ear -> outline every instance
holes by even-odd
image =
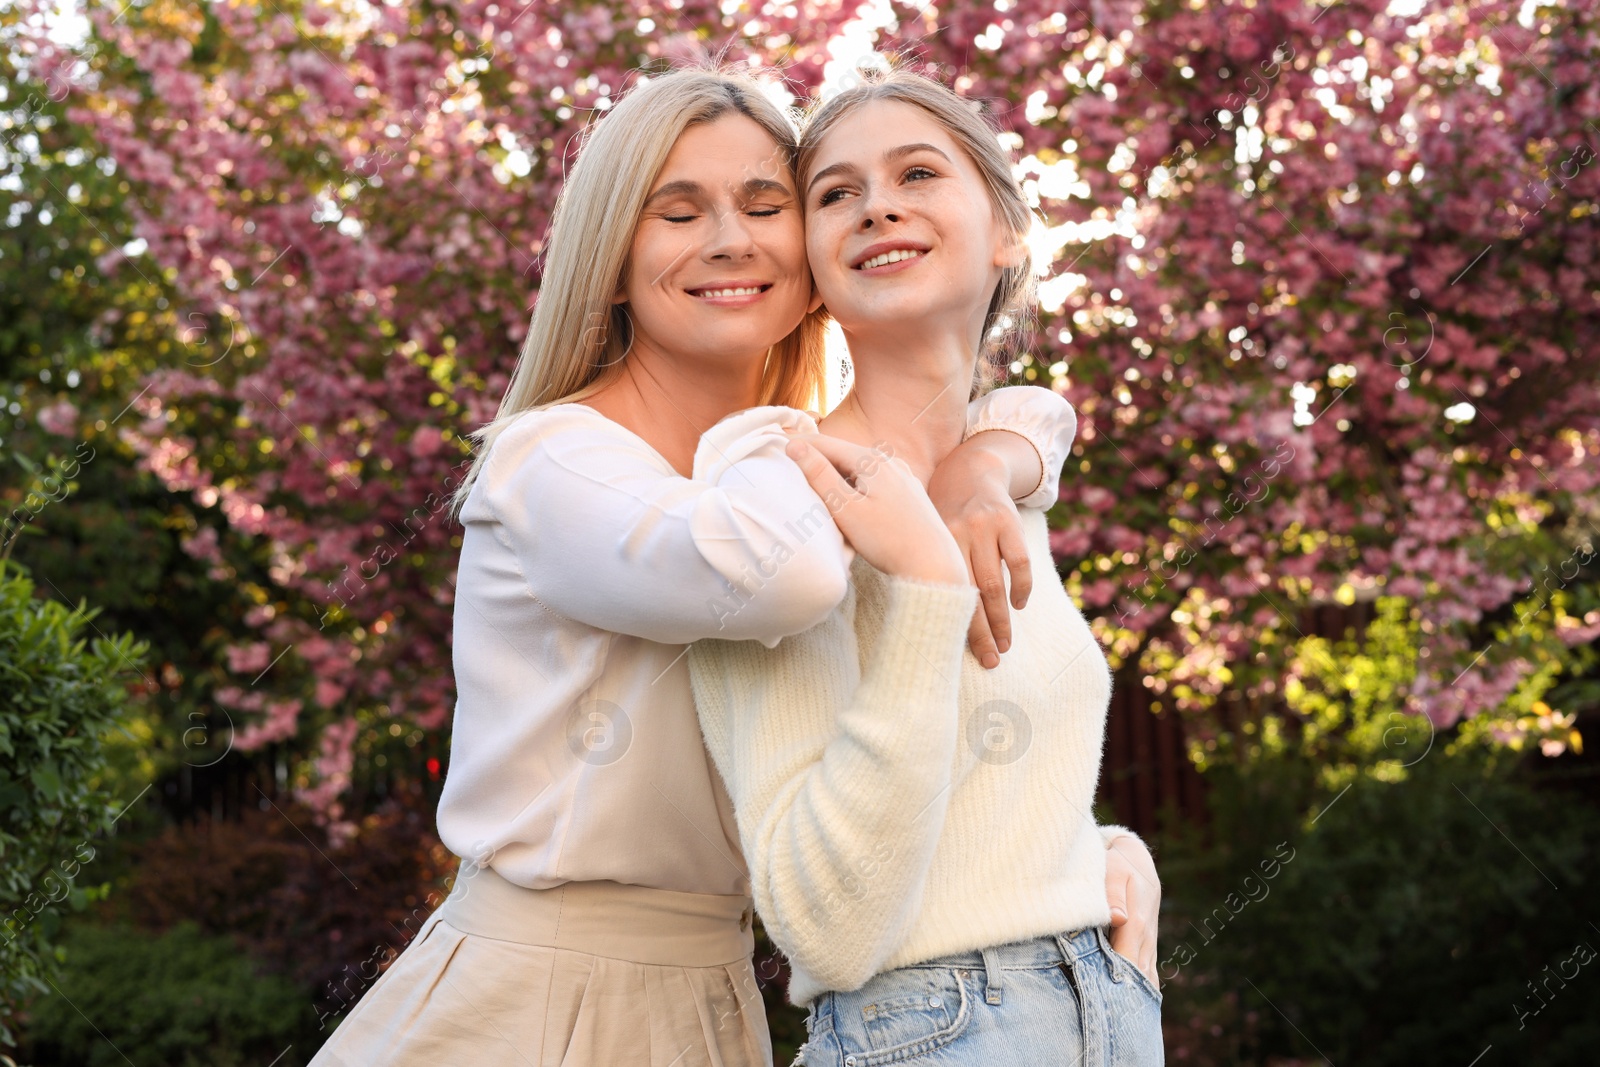
[[[1024,236],[1009,233],[1002,229],[997,241],[994,265],[1004,269],[1019,267],[1025,262],[1029,250]]]
[[[819,291],[813,281],[810,298],[807,308],[807,314],[815,313],[822,305],[823,301]]]

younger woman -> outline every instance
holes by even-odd
[[[864,559],[854,561],[851,592],[823,625],[769,648],[747,641],[709,640],[691,649],[691,675],[707,743],[730,789],[762,921],[793,966],[790,999],[810,1006],[806,1067],[865,1067],[879,1063],[1144,1065],[1161,1063],[1160,994],[1150,978],[1109,944],[1104,835],[1091,813],[1111,679],[1100,647],[1054,571],[1044,514],[1054,492],[1026,498],[1022,517],[1034,588],[998,670],[986,671],[963,649],[956,621],[910,615],[898,586]],[[1024,240],[1031,216],[994,131],[959,98],[930,80],[901,71],[842,93],[817,111],[803,133],[799,169],[806,206],[809,261],[827,308],[844,329],[857,373],[854,391],[822,423],[823,436],[789,446],[853,544],[864,505],[878,493],[870,445],[889,449],[929,485],[963,433],[965,403],[982,378],[981,352],[1003,316],[1020,314],[1031,274]],[[956,685],[959,713],[938,698]]]

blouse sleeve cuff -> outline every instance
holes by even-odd
[[[1007,430],[1022,436],[1033,445],[1040,458],[1041,476],[1034,490],[1016,501],[1019,507],[1046,509],[1055,503],[1063,468],[1076,434],[1077,418],[1071,403],[1052,390],[1037,386],[1011,386],[994,390],[969,403],[967,437],[988,430]]]

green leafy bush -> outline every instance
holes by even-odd
[[[1592,1009],[1600,993],[1600,930],[1591,924],[1590,906],[1600,885],[1600,811],[1578,792],[1554,788],[1537,776],[1537,761],[1490,742],[1486,729],[1470,723],[1437,737],[1424,720],[1396,713],[1415,647],[1413,629],[1398,606],[1388,603],[1362,643],[1307,641],[1289,695],[1290,715],[1225,734],[1207,762],[1209,826],[1169,832],[1158,857],[1165,892],[1160,949],[1170,1061],[1204,1065],[1358,1062],[1368,1067],[1471,1064],[1491,1046],[1496,1063],[1591,1064],[1600,1041],[1600,1018]],[[1539,692],[1520,692],[1512,701],[1537,702]]]
[[[112,797],[102,782],[105,760],[104,739],[127,715],[127,678],[135,677],[147,647],[126,635],[96,639],[87,648],[81,634],[97,612],[34,596],[34,586],[13,563],[0,563],[0,800],[0,1040],[14,1042],[8,1023],[23,998],[49,989],[46,981],[56,961],[52,945],[64,905],[79,909],[105,889],[87,886],[85,868],[95,858],[94,838],[114,822],[115,814],[130,798]]]
[[[69,963],[59,978],[60,994],[40,998],[34,1005],[30,1028],[32,1062],[40,1067],[59,1064],[89,1067],[225,1067],[306,1062],[320,1043],[310,1002],[303,989],[282,977],[258,974],[254,962],[228,938],[203,935],[193,923],[182,923],[160,936],[126,928],[77,924],[64,937]]]

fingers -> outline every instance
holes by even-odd
[[[974,655],[985,669],[993,669],[1000,664],[999,654],[982,604],[975,611],[969,626],[969,645]]]
[[[831,514],[837,515],[849,501],[855,497],[856,491],[842,476],[822,450],[816,447],[816,442],[821,438],[801,439],[790,440],[786,447],[786,453],[799,467],[816,493],[821,497]]]
[[[1161,986],[1157,974],[1157,948],[1160,892],[1143,878],[1132,877],[1127,880],[1125,906],[1129,916],[1127,927],[1134,934],[1128,955],[1158,990]]]
[[[1137,961],[1139,932],[1137,928],[1126,924],[1120,926],[1113,924],[1109,938],[1113,950],[1120,955],[1137,965]]]
[[[1112,926],[1119,929],[1129,922],[1130,914],[1127,901],[1130,879],[1112,872],[1108,878],[1106,887],[1108,904],[1110,908]],[[1130,935],[1138,931],[1129,931]]]
[[[986,617],[988,630],[992,635],[995,648],[1000,653],[1007,652],[1011,642],[1011,627],[999,552],[995,545],[986,543],[981,536],[976,544],[971,545],[968,554],[969,568],[973,581],[980,593],[980,608]]]
[[[1125,900],[1120,912],[1114,907],[1109,938],[1113,950],[1135,965],[1159,991],[1160,985],[1157,969],[1157,933],[1154,918],[1143,914],[1144,909],[1136,903],[1130,906]],[[1125,888],[1132,884],[1130,880],[1122,883]]]
[[[1157,969],[1157,942],[1161,891],[1148,850],[1135,838],[1118,835],[1107,850],[1106,894],[1112,915],[1110,940],[1114,949],[1132,962],[1159,989]]]
[[[829,461],[842,475],[853,476],[864,467],[870,470],[886,460],[886,454],[839,438],[819,434],[804,438]]]
[[[1019,516],[1013,511],[1008,517],[1000,532],[998,543],[999,553],[1010,573],[1011,585],[1011,605],[1019,610],[1025,607],[1031,594],[1033,579],[1026,545],[1021,528]]]

